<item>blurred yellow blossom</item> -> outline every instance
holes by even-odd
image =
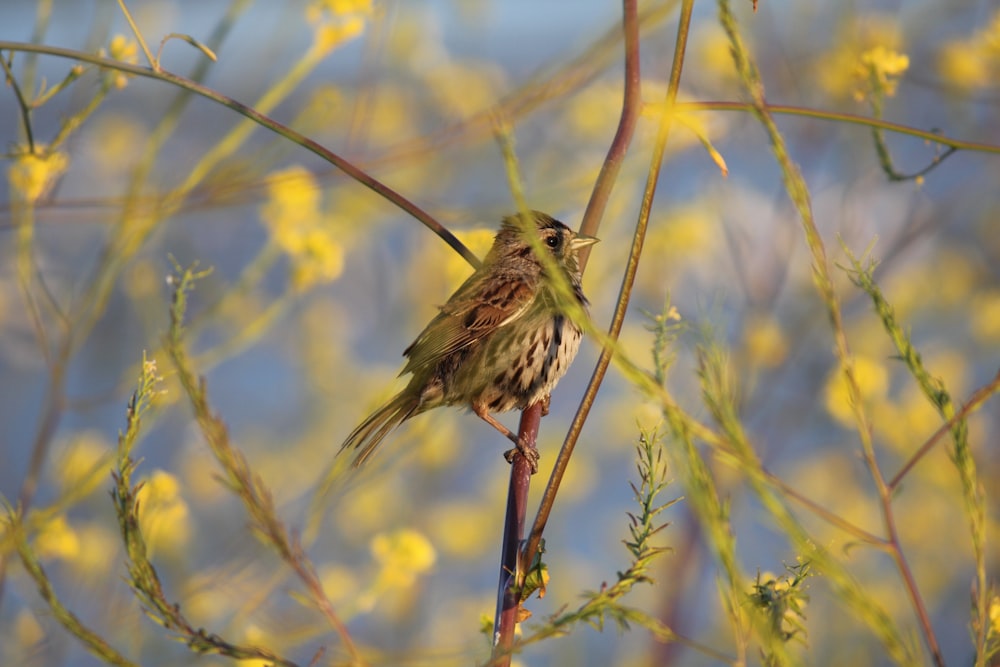
[[[188,505],[181,496],[179,481],[174,475],[162,470],[156,470],[144,481],[136,496],[139,508],[139,519],[147,545],[151,551],[162,549],[175,554],[185,547],[190,538],[191,530]]]
[[[110,58],[129,64],[136,64],[138,61],[138,45],[136,41],[121,34],[114,36],[109,44],[108,51]],[[123,73],[119,71],[111,71],[110,73],[112,84],[116,89],[122,89],[126,86],[131,75]]]
[[[372,0],[312,0],[306,10],[307,14],[307,20],[314,22],[321,20],[325,15],[330,16],[349,16],[357,14],[370,14],[373,8]]]
[[[950,84],[963,91],[992,86],[1000,72],[1000,10],[984,26],[968,37],[947,42],[941,47],[938,56],[937,68],[942,77]]]
[[[359,577],[355,572],[341,565],[332,564],[323,566],[319,570],[318,575],[324,591],[331,602],[336,605],[345,602],[349,602],[356,597],[359,589]]]
[[[903,62],[889,54],[900,55],[903,49],[903,34],[897,18],[879,14],[863,14],[841,24],[836,30],[831,41],[834,46],[832,50],[820,54],[816,61],[816,81],[831,97],[856,97],[859,91],[869,92],[869,71],[864,63],[866,56],[872,62],[890,66],[896,71]]]
[[[146,129],[133,114],[108,112],[95,117],[91,130],[86,136],[86,149],[97,164],[96,174],[120,174],[132,168],[140,153],[139,149],[143,146],[147,134]]]
[[[30,203],[35,203],[50,191],[55,182],[59,179],[69,166],[69,159],[66,154],[58,151],[46,152],[43,146],[36,144],[34,153],[23,152],[15,156],[8,171],[8,181],[12,197]]]
[[[295,263],[291,276],[293,286],[301,291],[307,289],[313,285],[332,281],[339,277],[343,270],[344,260],[343,248],[327,231],[319,229],[312,229],[303,234],[301,247],[299,251],[299,261]]]
[[[941,76],[951,84],[962,90],[966,90],[984,87],[992,82],[991,71],[988,61],[983,57],[982,49],[974,42],[970,42],[963,40],[957,40],[943,45],[938,54],[937,69]]]
[[[320,54],[328,53],[342,44],[360,35],[364,30],[366,21],[372,12],[372,0],[314,0],[306,7],[306,17],[308,22],[316,27],[314,47]]]
[[[35,549],[40,559],[61,559],[70,560],[76,558],[80,552],[80,540],[76,532],[69,524],[65,516],[60,514],[46,520],[40,527],[35,542]]]
[[[328,23],[320,25],[316,30],[315,47],[320,53],[328,53],[344,43],[358,36],[363,32],[365,24],[363,18],[354,16],[335,23]]]
[[[261,216],[276,245],[288,255],[292,263],[291,282],[296,290],[303,291],[317,284],[333,281],[342,273],[344,261],[343,246],[336,237],[331,226],[320,211],[321,192],[312,174],[302,166],[294,166],[273,173],[268,177],[267,199],[261,208]]]
[[[76,435],[68,444],[63,454],[56,460],[53,472],[55,478],[63,491],[75,490],[89,492],[107,480],[108,472],[99,468],[103,462],[110,469],[112,446],[101,433],[94,431],[85,431]],[[85,490],[81,488],[86,483],[89,488]]]
[[[865,87],[855,91],[855,99],[861,101],[869,94],[874,93],[892,96],[896,93],[897,79],[909,68],[909,58],[905,55],[879,45],[862,53],[856,69],[859,79],[868,81]]]
[[[379,533],[372,539],[370,547],[372,555],[380,567],[376,588],[382,590],[390,588],[405,588],[411,586],[418,575],[423,573],[432,567],[436,561],[437,555],[435,549],[423,534],[413,529],[400,529],[395,531]]]
[[[994,595],[991,599],[989,605],[988,612],[990,623],[990,632],[996,635],[1000,635],[1000,596]]]
[[[854,360],[854,376],[862,399],[865,403],[884,398],[889,388],[889,375],[885,365],[873,358],[858,355]],[[825,406],[830,415],[844,426],[855,426],[854,414],[849,398],[848,383],[839,365],[833,369],[827,380],[825,391]]]
[[[1000,289],[993,289],[978,293],[972,298],[971,319],[970,325],[973,335],[982,343],[995,345],[1000,343]]]
[[[788,352],[788,341],[777,319],[769,315],[752,315],[747,318],[744,328],[744,346],[749,363],[764,368],[773,368],[780,365],[786,357]]]

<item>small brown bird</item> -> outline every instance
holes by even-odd
[[[405,388],[367,418],[348,436],[340,449],[359,448],[353,465],[360,466],[390,431],[409,418],[436,407],[463,404],[518,445],[517,449],[527,458],[534,472],[537,466],[537,452],[523,445],[515,434],[498,422],[490,413],[525,408],[548,397],[577,354],[582,335],[581,329],[567,316],[551,279],[530,245],[517,215],[506,217],[482,265],[458,289],[403,354],[408,360],[400,375],[413,374]],[[580,235],[545,213],[532,211],[534,229],[564,275],[577,302],[586,309],[588,303],[582,291],[577,251],[598,241],[594,238]]]

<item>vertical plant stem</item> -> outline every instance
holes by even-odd
[[[527,503],[531,474],[530,466],[523,456],[515,456],[511,468],[500,565],[497,608],[494,625],[494,665],[505,667],[510,664],[511,651],[520,605],[520,580],[523,574],[518,557],[525,526]],[[519,435],[530,447],[534,448],[540,423],[542,405],[538,403],[529,407],[522,412],[519,428]]]
[[[546,490],[547,505],[543,500],[544,520],[536,518],[529,545],[519,560],[520,543],[524,533],[525,510],[530,478],[527,461],[516,455],[512,466],[502,552],[497,614],[494,627],[493,664],[503,667],[510,665],[510,655],[520,602],[520,590],[524,571],[517,564],[531,564],[538,549],[543,527],[583,423],[579,410],[567,438],[568,446],[564,443]],[[622,112],[617,131],[598,178],[580,229],[582,233],[591,234],[596,231],[635,128],[640,106],[637,0],[623,0],[623,27],[625,46],[625,87]],[[536,441],[542,406],[536,405],[523,412],[518,436],[533,445]],[[581,271],[589,254],[580,253]],[[591,403],[599,385],[598,379],[590,396]]]

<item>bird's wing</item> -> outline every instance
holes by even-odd
[[[523,276],[500,276],[492,275],[474,284],[465,284],[440,308],[441,312],[434,318],[417,338],[403,353],[409,359],[401,374],[411,373],[434,364],[446,356],[479,340],[524,314],[533,302],[537,293],[536,286]]]

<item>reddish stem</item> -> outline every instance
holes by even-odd
[[[522,455],[516,454],[512,462],[502,548],[499,579],[497,610],[495,620],[493,660],[492,665],[506,667],[510,664],[511,650],[520,604],[520,591],[524,573],[518,563],[519,548],[524,534],[527,502],[531,473],[530,464]],[[541,403],[529,407],[522,412],[518,436],[531,448],[535,448],[541,416]]]

